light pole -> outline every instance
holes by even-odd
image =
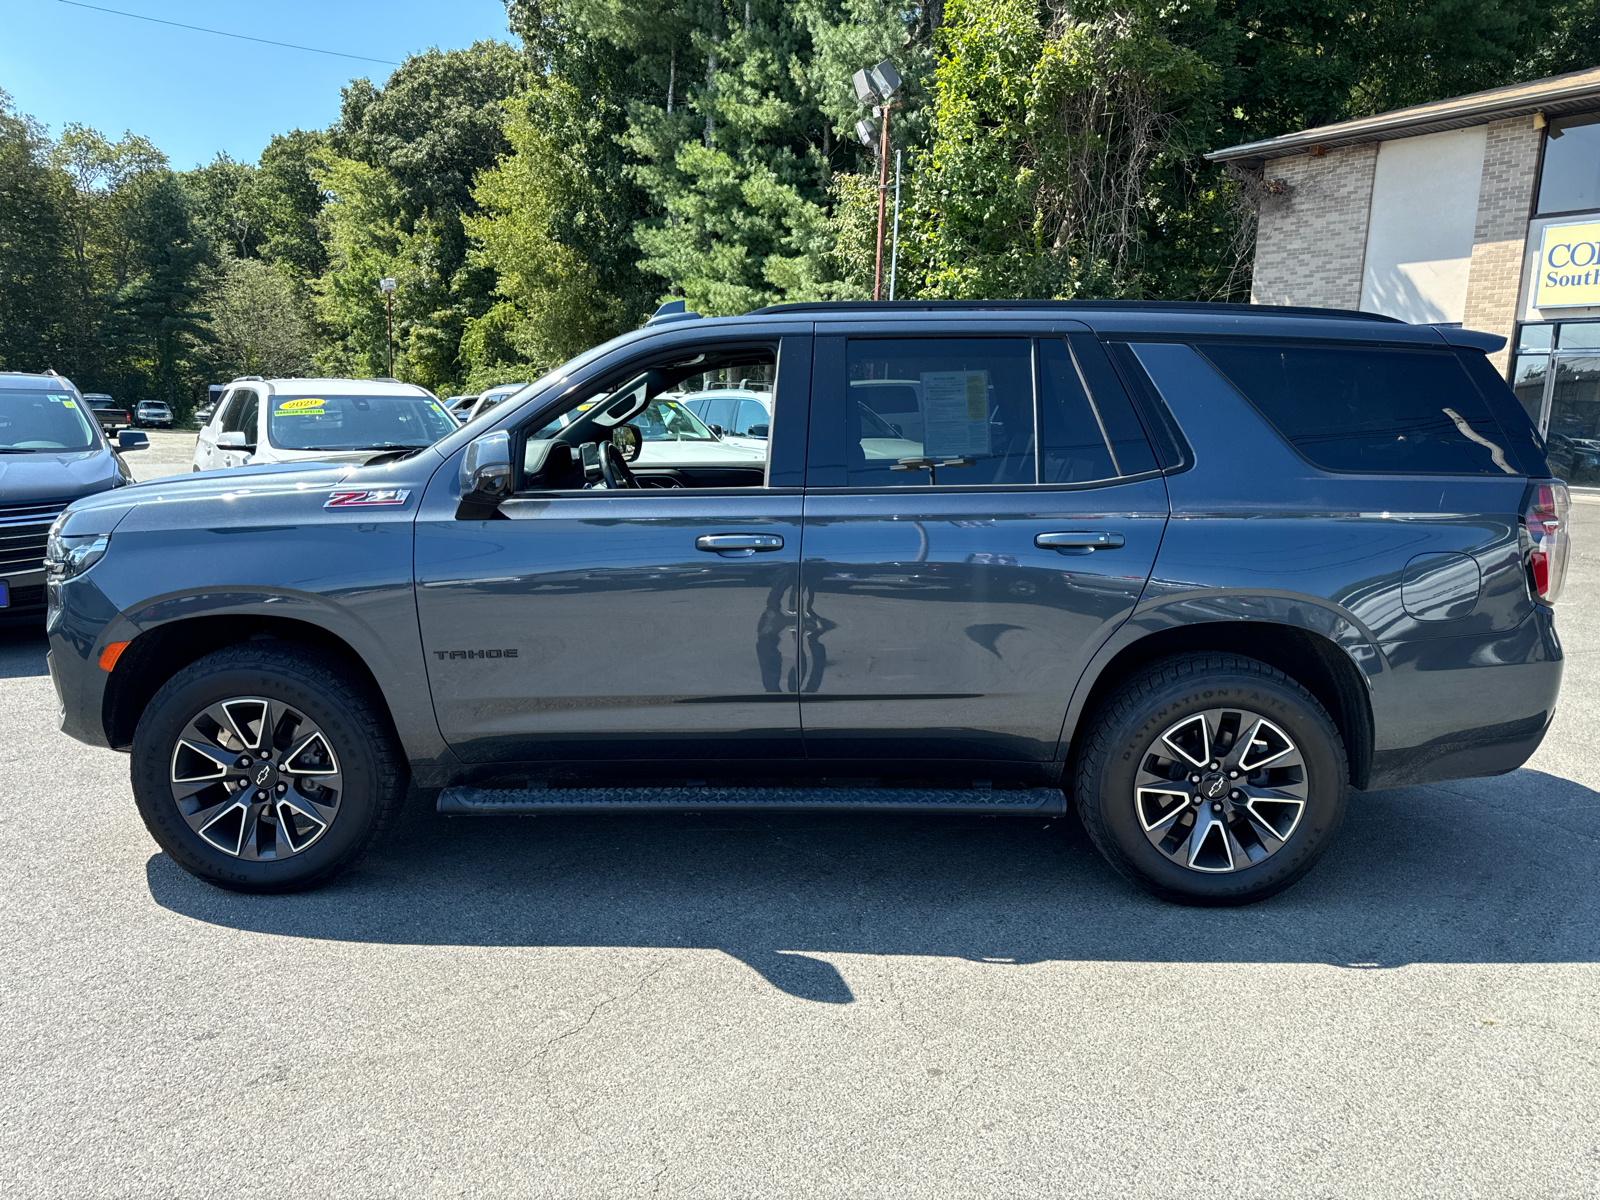
[[[890,143],[890,111],[897,105],[893,98],[903,83],[893,64],[885,60],[873,67],[857,71],[852,78],[858,99],[863,105],[876,102],[873,115],[882,117],[881,133],[873,130],[869,122],[862,120],[857,123],[857,135],[863,144],[876,149],[880,165],[873,300],[882,300],[883,258],[888,180],[888,151]]]
[[[393,378],[392,301],[392,296],[396,289],[397,283],[395,277],[383,277],[379,282],[379,291],[385,296],[386,304],[387,352],[387,374],[389,378]]]

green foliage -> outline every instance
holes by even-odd
[[[259,258],[238,258],[228,254],[211,274],[204,301],[208,316],[206,327],[210,347],[202,363],[217,379],[252,374],[269,378],[307,375],[312,368],[310,339],[291,277]]]

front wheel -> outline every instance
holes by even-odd
[[[353,861],[397,812],[405,791],[406,769],[389,722],[367,687],[340,661],[294,645],[259,641],[220,649],[180,671],[156,693],[138,723],[132,744],[131,775],[136,802],[147,827],[161,848],[183,869],[217,886],[244,892],[287,892],[321,885]]]
[[[1260,661],[1231,654],[1185,654],[1155,662],[1125,682],[1088,722],[1076,773],[1077,804],[1083,823],[1107,861],[1129,880],[1163,899],[1195,905],[1238,905],[1258,901],[1285,889],[1305,875],[1326,850],[1343,819],[1348,777],[1346,752],[1337,728],[1319,702],[1298,682]]]

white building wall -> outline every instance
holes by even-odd
[[[1487,133],[1481,127],[1387,141],[1380,144],[1375,170],[1362,279],[1360,308],[1412,322],[1460,323],[1464,318]]]

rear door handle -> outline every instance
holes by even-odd
[[[1101,549],[1119,548],[1125,544],[1125,537],[1120,533],[1093,531],[1070,531],[1037,534],[1033,544],[1042,549],[1053,549],[1063,553],[1086,553]]]
[[[702,535],[696,538],[695,545],[698,550],[717,553],[725,557],[748,557],[759,551],[772,551],[782,549],[785,541],[780,535],[766,534],[721,534],[717,535]]]

